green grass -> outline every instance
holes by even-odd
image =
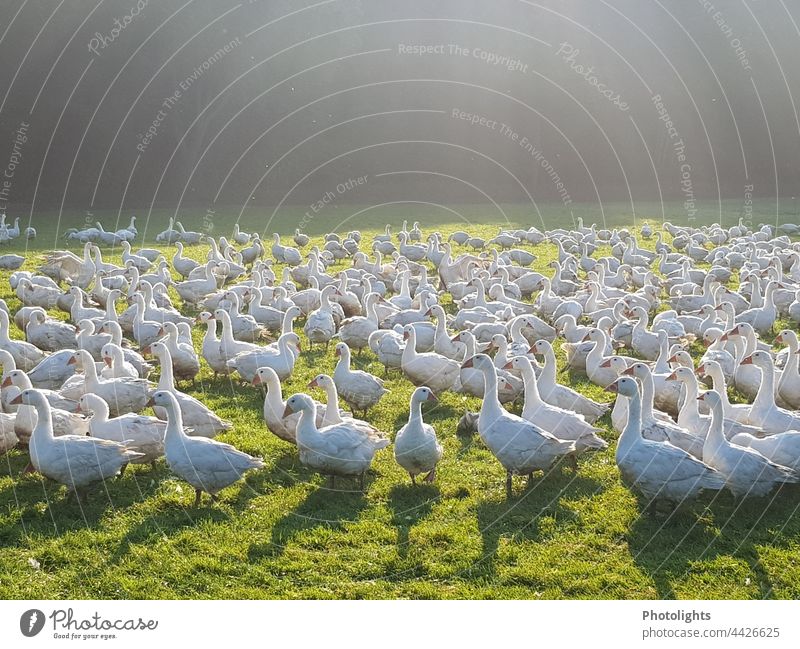
[[[643,514],[635,497],[620,482],[614,459],[614,433],[603,420],[609,450],[581,459],[577,475],[565,467],[527,488],[522,480],[515,482],[515,498],[505,500],[503,469],[478,440],[455,436],[456,421],[465,408],[478,409],[481,401],[448,393],[425,416],[436,428],[446,450],[434,485],[413,488],[388,448],[378,454],[364,494],[345,481],[337,481],[342,491],[331,491],[324,480],[299,464],[296,449],[268,433],[261,418],[262,393],[226,379],[214,379],[205,362],[194,394],[236,425],[222,439],[265,459],[267,467],[221,493],[221,504],[192,507],[193,489],[172,476],[162,461],[156,471],[141,466],[93,493],[84,509],[65,499],[65,490],[35,474],[20,477],[27,456],[16,449],[0,459],[0,598],[795,598],[800,596],[800,525],[798,489],[783,489],[773,497],[736,505],[728,494],[709,497],[667,520]],[[543,225],[532,209],[504,205],[505,218],[495,207],[454,207],[463,220],[429,206],[370,210],[348,220],[358,208],[328,210],[306,225],[311,234],[360,228],[366,241],[388,221],[398,226],[403,218],[420,220],[424,230],[462,228],[488,238],[504,223]],[[406,419],[412,385],[395,373],[386,381],[390,391],[368,418],[391,436]],[[35,269],[40,251],[66,246],[57,234],[84,221],[84,213],[36,215],[33,223],[40,235],[29,247],[25,269]],[[304,352],[292,377],[283,385],[284,395],[301,390],[316,373],[334,369],[333,352]],[[291,233],[304,210],[291,207],[266,226],[269,212],[246,211],[242,229]],[[630,205],[605,206],[608,225],[632,225]],[[572,226],[572,217],[562,208],[544,205],[545,226]],[[563,372],[558,377],[599,400],[611,397],[580,377]],[[213,220],[215,235],[230,233],[237,210],[218,210]],[[546,271],[555,249],[548,244],[536,247],[534,268]],[[636,217],[661,225],[661,205],[637,206]],[[383,367],[369,353],[353,358],[356,366],[383,376]],[[153,213],[145,245],[164,227],[166,211]],[[595,206],[574,206],[573,213],[589,223],[600,213]],[[14,311],[19,305],[2,273],[0,294]],[[719,220],[716,206],[702,206],[696,224]],[[754,221],[775,223],[775,206],[762,206]],[[726,203],[723,222],[730,226],[738,220],[739,206]],[[203,209],[183,219],[188,229],[201,229]],[[666,217],[683,224],[680,205],[666,205]],[[117,213],[96,214],[109,225]],[[7,252],[23,252],[26,244],[17,242]],[[200,259],[207,249],[199,246],[189,252]],[[778,213],[779,220],[795,220],[792,212]]]

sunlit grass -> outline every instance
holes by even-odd
[[[222,439],[265,459],[267,467],[222,493],[222,503],[192,508],[193,492],[161,463],[155,472],[143,466],[95,491],[82,511],[74,501],[66,502],[64,489],[35,475],[19,476],[28,459],[18,450],[0,459],[0,597],[9,598],[474,598],[751,598],[800,596],[798,489],[784,489],[773,498],[736,505],[727,493],[703,500],[669,520],[642,515],[637,499],[620,483],[614,460],[615,435],[606,418],[601,423],[610,449],[582,459],[577,475],[565,467],[527,487],[521,479],[515,483],[515,499],[505,500],[503,470],[477,438],[458,438],[455,424],[465,408],[479,409],[480,400],[449,393],[424,417],[435,426],[446,450],[434,485],[413,488],[388,449],[378,454],[364,494],[345,480],[334,493],[323,479],[299,465],[295,448],[268,433],[261,419],[262,395],[257,389],[214,376],[204,362],[197,386],[184,388],[236,425]],[[442,221],[442,215],[399,209],[367,213],[354,222],[341,210],[309,223],[308,230],[317,237],[329,230],[361,229],[365,248],[387,220],[398,227],[403,218],[420,221],[423,231],[465,229],[488,240],[504,222],[486,207],[468,206],[460,210],[466,222]],[[391,436],[406,419],[412,386],[395,372],[386,377],[389,392],[368,418]],[[333,351],[304,352],[292,377],[283,384],[284,395],[303,390],[315,373],[334,370]],[[247,212],[241,229],[292,233],[302,210],[284,213],[268,226],[263,215]],[[24,268],[34,270],[40,252],[65,243],[57,238],[56,219],[36,218],[39,235]],[[558,377],[593,398],[606,402],[610,396],[577,374],[562,370]],[[529,208],[504,208],[512,224],[543,226]],[[556,249],[547,244],[528,248],[538,256],[532,267],[546,273]],[[563,210],[548,207],[546,227],[572,227]],[[353,364],[383,377],[383,366],[368,352]],[[164,212],[154,215],[145,241],[148,248],[167,220]],[[213,234],[230,234],[233,221],[218,209]],[[632,227],[632,215],[620,207],[609,224]],[[2,273],[0,292],[14,311],[19,305]],[[58,228],[82,224],[83,214],[64,216]],[[200,229],[202,210],[196,218],[184,217],[186,228]],[[667,216],[681,222],[680,206],[667,206]],[[206,246],[188,249],[186,254],[204,260]],[[660,206],[644,214],[660,227]],[[580,208],[587,225],[597,209]],[[110,230],[117,213],[101,217]],[[711,207],[701,214],[710,221],[717,216]],[[729,213],[726,226],[735,223],[739,214]],[[20,252],[26,245],[16,243],[7,251]],[[110,260],[119,261],[119,254],[103,251]]]

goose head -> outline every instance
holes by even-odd
[[[611,368],[619,376],[623,374],[627,368],[627,363],[622,357],[618,356],[612,356],[605,359],[600,363],[599,367],[604,368]]]
[[[287,400],[285,409],[282,416],[285,418],[297,412],[313,412],[315,408],[313,401],[309,395],[298,393],[293,395]]]
[[[716,407],[721,406],[722,401],[719,393],[714,390],[708,390],[698,395],[697,400],[701,402],[707,403],[712,410]]]
[[[41,408],[49,409],[49,405],[46,398],[43,393],[35,389],[30,388],[24,390],[9,402],[13,405],[26,405]]]
[[[687,367],[682,367],[682,366],[675,369],[671,374],[667,376],[666,381],[679,381],[683,383],[690,383],[696,380],[695,375],[693,371]]]
[[[436,403],[438,399],[431,389],[426,386],[422,386],[416,388],[412,394],[411,401],[412,404],[417,403],[423,403],[429,401]],[[326,378],[330,380],[330,376]]]
[[[258,368],[252,382],[253,386],[264,385],[271,386],[280,385],[280,382],[276,372],[271,368],[266,366]]]
[[[741,361],[741,365],[753,364],[760,368],[766,368],[773,364],[772,358],[768,352],[764,351],[755,351],[749,356],[748,356]]]
[[[631,377],[622,376],[605,388],[608,392],[620,394],[629,398],[639,395],[639,386],[637,380]]]
[[[473,367],[484,372],[493,370],[494,366],[491,359],[487,354],[479,353],[472,357],[465,360],[461,367],[464,369]]]
[[[633,376],[640,380],[643,380],[651,376],[650,368],[642,362],[635,362],[629,367],[622,371],[622,375],[627,376]]]
[[[178,410],[178,405],[176,397],[172,393],[167,390],[158,390],[152,394],[150,399],[147,404],[150,407],[159,406],[174,412]]]
[[[349,361],[350,357],[350,350],[348,345],[343,342],[338,342],[335,347],[335,356]]]

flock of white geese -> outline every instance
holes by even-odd
[[[393,436],[394,457],[413,480],[433,481],[444,450],[433,427],[424,421],[423,406],[447,390],[481,397],[481,412],[464,416],[458,428],[473,429],[507,473],[506,490],[511,497],[513,475],[532,476],[565,461],[578,470],[578,456],[609,446],[596,422],[606,414],[619,435],[615,458],[624,482],[652,503],[681,504],[705,490],[727,489],[737,498],[765,495],[782,484],[800,481],[800,348],[796,331],[800,316],[800,244],[789,239],[800,227],[711,227],[643,226],[635,231],[596,228],[503,230],[487,242],[464,231],[423,233],[418,223],[362,241],[360,232],[325,235],[319,247],[298,230],[292,248],[274,233],[271,244],[236,228],[231,238],[209,238],[173,222],[155,240],[175,247],[170,260],[160,249],[131,249],[137,233],[134,219],[110,238],[103,227],[69,231],[69,238],[85,242],[82,257],[66,250],[49,253],[35,272],[19,270],[24,260],[14,255],[0,257],[0,266],[11,269],[10,286],[23,305],[13,315],[0,303],[0,453],[18,446],[30,452],[28,468],[64,485],[80,500],[94,484],[121,474],[129,463],[157,463],[163,456],[171,471],[195,488],[197,505],[204,491],[212,496],[264,462],[212,438],[233,427],[200,401],[177,388],[180,381],[193,381],[204,360],[215,374],[232,375],[265,390],[263,415],[268,431],[296,446],[300,462],[323,475],[363,478],[377,452],[392,442],[366,419],[388,390],[381,378],[351,367],[351,354],[374,353],[388,371],[398,371],[414,385],[407,423]],[[305,392],[283,397],[281,383],[291,376],[302,348],[294,320],[302,321],[303,345],[331,347],[338,360],[332,376],[320,374],[308,384],[325,396],[321,403]],[[613,404],[597,402],[558,382],[556,344],[569,367],[618,397]],[[529,268],[539,245],[557,248],[546,276]],[[122,247],[122,267],[105,261],[96,241]],[[184,245],[209,245],[206,264],[184,256]],[[197,322],[207,327],[199,350],[194,347],[190,329]],[[686,349],[696,340],[705,346],[698,365]],[[768,344],[779,320],[793,322]],[[655,252],[642,248],[638,240],[656,238]],[[147,380],[155,362],[161,367],[157,384]],[[69,323],[48,314],[56,309],[69,313]],[[728,400],[731,387],[750,402]],[[10,337],[11,319],[26,340]],[[517,403],[520,416],[503,406]]]

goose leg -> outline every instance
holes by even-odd
[[[359,479],[360,487],[361,491],[363,492],[365,488],[365,472],[361,474],[360,475]]]
[[[527,478],[527,482],[528,486],[531,486],[533,484],[534,478],[534,473],[532,472],[528,474]]]
[[[157,463],[154,459],[150,464],[153,471],[157,470]]]
[[[434,482],[436,473],[436,469],[435,467],[425,476],[424,481],[429,484]]]
[[[331,490],[335,490],[335,475],[331,475],[330,478]]]
[[[26,466],[21,473],[21,475],[24,475],[28,473],[32,473],[35,472],[35,467],[29,462]]]
[[[126,463],[121,466],[117,479],[120,480],[123,478],[125,472],[128,465],[128,463]]]
[[[511,499],[513,496],[512,473],[509,471],[506,478],[506,494],[508,499]]]
[[[573,472],[577,472],[578,470],[578,466],[577,457],[574,453],[569,456],[569,462],[571,469],[572,467]]]
[[[196,495],[194,503],[194,507],[198,507],[200,505],[202,493],[201,489],[197,488],[195,490]]]
[[[410,473],[410,475],[409,473],[412,483],[412,485],[416,485],[416,477],[415,475]]]

